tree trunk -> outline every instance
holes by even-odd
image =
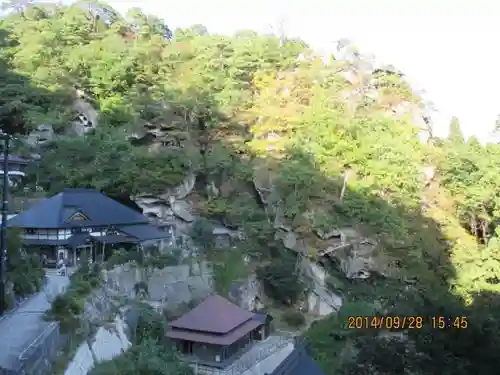
[[[344,174],[343,184],[340,196],[340,201],[341,203],[343,199],[346,191],[347,185],[347,183],[351,174],[351,172],[350,170],[346,170]]]

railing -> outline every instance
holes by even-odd
[[[12,374],[20,374],[40,375],[48,373],[48,371],[51,365],[51,361],[54,357],[57,350],[61,347],[62,339],[58,327],[58,323],[52,323],[25,349],[19,354],[18,359],[19,366]]]
[[[18,358],[20,361],[24,361],[29,359],[33,356],[34,352],[38,350],[45,339],[55,330],[57,326],[56,322],[52,323],[46,328],[44,330],[38,337],[33,340],[31,344],[27,347],[19,354]]]
[[[279,340],[275,343],[260,348],[258,352],[252,355],[243,355],[231,365],[223,369],[197,364],[195,366],[195,374],[214,375],[240,375],[251,368],[277,352],[291,343],[295,343],[295,338],[289,332],[280,332]]]

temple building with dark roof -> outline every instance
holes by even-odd
[[[266,373],[263,375],[325,375],[324,373],[318,365],[309,355],[306,350],[306,346],[296,341],[294,350],[284,359],[282,363],[278,365],[272,373]]]
[[[252,342],[265,340],[270,335],[270,324],[272,319],[269,315],[247,311],[218,295],[211,295],[193,309],[168,325],[167,338],[173,341],[185,360],[203,364],[208,366],[224,368],[251,346]]]
[[[21,241],[25,247],[37,248],[51,260],[64,259],[67,265],[76,265],[83,252],[94,261],[99,260],[101,256],[107,258],[114,247],[148,246],[152,245],[162,248],[172,242],[172,231],[161,230],[149,223],[148,218],[139,212],[120,203],[95,190],[89,189],[66,189],[62,192],[49,198],[42,200],[33,206],[10,219],[7,223],[8,227],[21,229]]]
[[[24,171],[28,163],[28,161],[20,157],[13,155],[8,154],[7,161],[8,180],[10,186],[18,186],[19,184],[25,176],[25,172]],[[0,163],[4,164],[3,163],[4,154],[0,152]],[[0,175],[4,174],[3,173],[3,169],[0,169]]]

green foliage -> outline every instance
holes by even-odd
[[[259,268],[256,272],[258,278],[263,284],[266,294],[276,300],[288,306],[293,306],[298,300],[304,290],[304,285],[299,279],[295,271],[295,264],[293,259],[275,259],[268,264]]]
[[[132,307],[134,314],[137,314],[137,319],[135,327],[133,327],[133,335],[135,342],[139,344],[145,341],[149,338],[157,342],[164,342],[167,328],[167,323],[165,317],[153,310],[149,305],[139,303]]]
[[[448,139],[453,145],[458,146],[464,143],[465,141],[464,136],[462,132],[458,118],[455,117],[451,120],[449,132]]]
[[[147,339],[143,343],[134,346],[126,352],[110,361],[101,362],[90,371],[88,375],[183,375],[193,375],[193,370],[185,364],[181,363],[175,356],[172,349],[159,344],[151,339]]]
[[[58,6],[7,4],[17,10],[2,18],[0,58],[1,65],[0,116],[6,131],[20,133],[42,123],[55,125],[59,137],[41,150],[43,159],[28,171],[28,178],[54,193],[65,187],[93,187],[112,194],[162,193],[181,182],[188,173],[197,172],[196,207],[203,216],[220,219],[245,231],[245,244],[263,264],[257,273],[270,297],[292,306],[305,288],[295,276],[294,262],[285,258],[275,228],[288,227],[300,235],[300,245],[310,250],[329,246],[314,234],[314,229],[329,230],[353,225],[364,235],[380,242],[377,249],[399,262],[399,279],[372,278],[363,282],[347,280],[335,269],[327,282],[332,290],[341,288],[347,304],[338,316],[388,312],[407,315],[468,314],[478,323],[468,329],[464,340],[451,330],[431,334],[425,330],[409,331],[408,345],[382,341],[369,332],[347,332],[333,316],[319,322],[308,332],[315,357],[330,374],[392,373],[439,374],[494,373],[500,366],[496,361],[499,316],[489,305],[495,306],[495,293],[500,292],[498,167],[500,163],[500,145],[482,145],[474,137],[465,142],[457,120],[453,119],[449,139],[424,143],[419,140],[420,127],[412,119],[424,114],[410,108],[425,107],[403,76],[391,69],[367,70],[364,56],[356,51],[348,62],[332,58],[326,63],[302,42],[244,31],[231,36],[212,35],[201,24],[172,33],[163,21],[134,9],[125,18],[106,4]],[[93,370],[98,373],[164,374],[168,355],[156,342],[144,342],[120,357]],[[87,98],[100,112],[98,129],[83,137],[64,137],[68,121],[76,116],[71,102],[74,85],[84,91]],[[56,303],[56,316],[74,318],[85,295],[98,282],[97,277],[73,277],[71,289]],[[133,261],[156,268],[171,261],[167,257],[155,260],[134,252],[115,254],[107,266]],[[36,278],[23,278],[31,263],[18,262],[16,272],[9,273],[18,291],[36,290]],[[229,281],[239,276],[223,261],[215,267],[217,289],[225,293]],[[213,239],[207,227],[197,221],[192,234],[200,247],[213,248]],[[151,141],[128,141],[131,135],[145,130],[152,129]],[[435,178],[424,183],[421,171],[428,166],[436,167]],[[256,166],[267,171],[255,196]],[[358,356],[353,362],[344,354],[350,350]],[[216,187],[208,198],[206,185]],[[177,364],[170,363],[169,373],[175,373]],[[8,259],[16,260],[16,251]]]
[[[215,238],[213,232],[213,225],[208,220],[204,219],[198,219],[194,222],[190,232],[190,236],[193,240],[195,244],[205,251],[209,251],[213,249],[215,245]]]
[[[228,249],[215,249],[216,253],[213,257],[213,272],[214,288],[217,293],[223,296],[227,296],[230,288],[233,284],[247,275],[247,271],[244,264],[242,252],[237,248],[232,248]]]
[[[144,260],[143,267],[147,268],[160,269],[170,266],[179,265],[179,260],[181,256],[179,249],[169,249],[169,252],[165,253],[149,254]]]
[[[27,253],[21,250],[21,244],[18,231],[14,229],[9,229],[6,236],[7,246],[7,279],[13,283],[13,289],[15,296],[24,297],[32,294],[40,290],[43,284],[44,276],[44,272],[40,257],[36,254]]]
[[[96,264],[89,268],[88,262],[83,262],[83,266],[70,276],[70,285],[64,293],[56,296],[52,303],[51,308],[47,313],[47,318],[57,320],[60,324],[61,331],[65,333],[74,331],[80,327],[80,315],[83,313],[85,300],[92,292],[96,288],[100,286],[102,282],[99,268]]]
[[[297,310],[293,309],[286,309],[282,315],[282,320],[290,326],[295,328],[300,327],[304,325],[306,321],[305,317],[303,313]]]
[[[181,363],[175,355],[170,343],[166,342],[165,335],[167,327],[167,323],[165,317],[153,310],[149,305],[138,303],[131,307],[128,313],[129,317],[129,325],[131,329],[134,342],[133,346],[128,351],[109,361],[102,362],[95,366],[90,373],[92,375],[134,374],[149,375],[164,375],[168,374],[177,375],[193,375],[192,370],[186,365]]]
[[[114,268],[116,266],[124,264],[132,260],[132,257],[131,252],[121,248],[113,251],[112,255],[109,258],[106,263],[106,269],[110,270]]]

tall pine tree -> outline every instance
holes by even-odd
[[[453,144],[463,144],[465,141],[460,125],[460,123],[457,117],[453,117],[450,124],[448,138]]]

